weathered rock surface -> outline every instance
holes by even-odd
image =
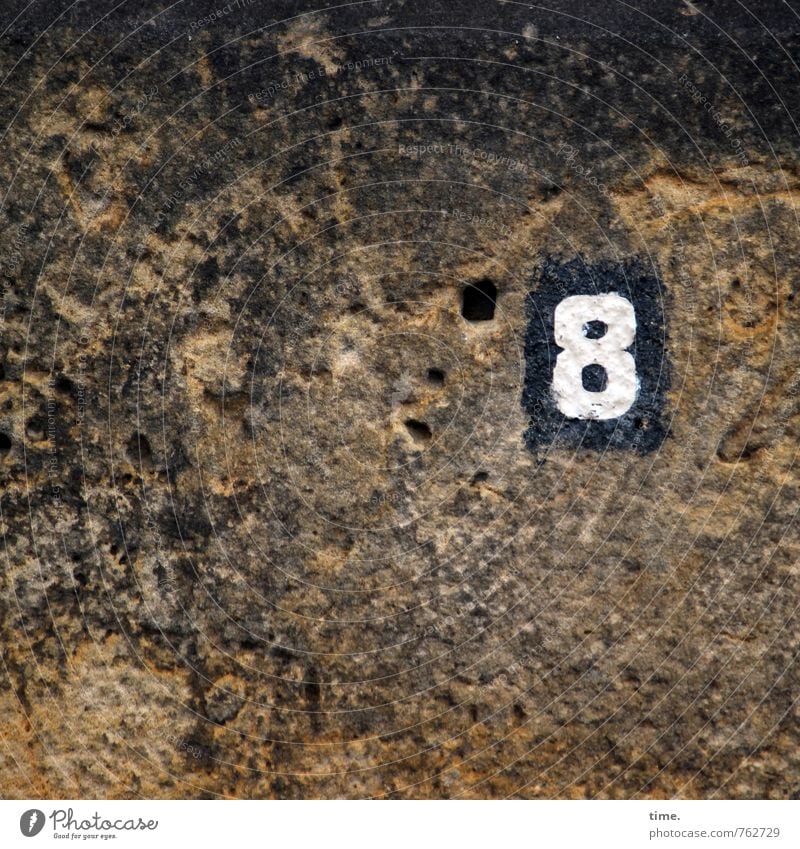
[[[798,254],[797,17],[788,4],[711,2],[559,3],[557,11],[511,3],[379,0],[340,7],[320,2],[162,3],[4,4],[0,47],[2,155],[0,450],[3,564],[0,581],[0,792],[7,797],[796,797],[800,791],[798,568]],[[525,444],[525,305],[546,261],[638,262],[656,270],[663,285],[670,379],[663,413],[670,433],[656,451]],[[462,317],[463,287],[489,284],[498,294],[491,320]]]

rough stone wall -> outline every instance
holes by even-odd
[[[798,19],[790,4],[717,2],[557,3],[551,11],[516,3],[377,0],[338,7],[324,2],[145,3],[4,3],[0,44],[2,155],[0,446],[0,793],[6,797],[798,797],[798,691],[798,319]],[[669,434],[656,451],[525,444],[526,302],[547,262],[646,263],[662,282],[670,379],[664,412]],[[472,322],[461,315],[465,285],[496,287],[494,318]]]

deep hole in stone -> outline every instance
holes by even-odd
[[[558,196],[561,192],[561,187],[554,183],[545,184],[541,187],[542,195],[545,200],[549,200],[553,198]]]
[[[26,424],[26,435],[33,441],[39,441],[44,439],[46,431],[45,426],[44,419],[37,415],[30,418]]]
[[[406,427],[414,440],[418,442],[426,442],[430,440],[432,436],[432,432],[427,423],[412,419],[405,420]]]
[[[582,371],[582,382],[584,390],[591,392],[603,392],[607,386],[607,374],[606,370],[602,365],[596,364],[591,364],[584,367]]]
[[[148,468],[152,466],[152,455],[150,446],[146,435],[139,433],[134,433],[128,441],[127,449],[128,457],[133,463],[137,465],[141,464],[143,467]]]
[[[470,284],[465,287],[462,294],[462,316],[472,322],[493,320],[494,316],[497,297],[497,289],[492,281],[485,279],[474,284]]]
[[[4,433],[0,433],[0,454],[4,454],[8,453],[11,447],[12,443],[10,437]]]
[[[593,320],[583,325],[583,333],[586,338],[593,339],[598,339],[603,337],[606,333],[608,329],[607,325],[603,322],[598,320]]]
[[[445,373],[441,370],[436,368],[432,368],[427,370],[427,378],[430,383],[437,385],[443,385],[445,381]]]
[[[72,392],[73,386],[72,382],[69,378],[64,375],[60,375],[55,381],[54,384],[55,388],[59,391],[68,394]]]

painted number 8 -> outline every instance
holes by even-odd
[[[625,298],[616,293],[597,295],[583,295],[567,297],[557,305],[554,315],[554,333],[556,345],[563,349],[557,356],[553,373],[552,388],[553,396],[561,413],[569,418],[580,419],[605,420],[620,417],[630,409],[637,397],[639,386],[634,357],[625,349],[633,344],[636,331],[636,320],[633,305]],[[584,369],[593,365],[602,367],[605,373],[605,386],[598,391],[587,389],[584,383]]]

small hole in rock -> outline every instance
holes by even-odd
[[[554,183],[550,183],[542,186],[542,194],[545,200],[549,200],[553,198],[558,196],[561,192],[561,187]]]
[[[427,380],[431,383],[440,386],[444,384],[445,380],[445,374],[441,369],[432,368],[427,370]]]
[[[606,324],[599,320],[593,320],[583,325],[583,334],[586,338],[593,339],[598,339],[603,337],[607,332],[608,328]]]
[[[489,476],[489,472],[481,470],[475,473],[472,478],[472,482],[473,484],[481,482],[485,482]]]
[[[607,373],[605,368],[598,364],[591,364],[584,367],[582,371],[582,384],[585,391],[592,392],[603,392],[607,386]]]
[[[45,427],[43,419],[39,418],[38,416],[34,416],[26,423],[26,434],[30,440],[35,442],[44,439],[45,435]]]
[[[152,454],[148,439],[144,434],[137,433],[131,436],[128,442],[127,449],[128,457],[133,463],[137,465],[141,464],[143,467],[148,468],[152,466]]]
[[[11,447],[12,443],[10,437],[4,433],[0,433],[0,453],[4,454],[8,453]]]
[[[494,318],[497,296],[497,289],[492,281],[485,279],[474,284],[470,284],[465,287],[462,294],[462,316],[469,321],[488,321]]]
[[[72,382],[69,378],[64,375],[62,375],[55,379],[54,385],[57,390],[64,393],[68,394],[72,392],[73,386]]]
[[[427,423],[412,419],[408,419],[405,423],[407,429],[414,440],[418,442],[426,442],[430,440],[432,436],[431,430]]]

